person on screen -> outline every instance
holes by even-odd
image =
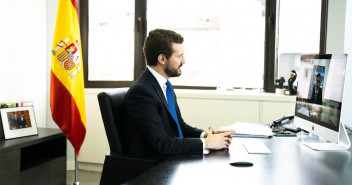
[[[313,103],[315,104],[322,105],[322,89],[320,85],[321,81],[321,74],[319,73],[317,74],[315,79],[316,79],[315,85],[313,86],[311,100],[310,98],[309,103]]]
[[[184,122],[177,102],[177,98],[168,80],[172,77],[177,77],[181,75],[181,66],[185,63],[183,43],[183,37],[174,31],[161,29],[151,30],[144,43],[143,51],[147,64],[147,68],[140,76],[130,87],[125,97],[123,119],[124,120],[123,127],[127,145],[131,154],[138,156],[150,156],[159,158],[163,158],[170,155],[203,153],[203,149],[212,149],[216,150],[221,149],[228,148],[231,142],[232,136],[236,131],[214,131],[210,126],[207,132],[189,125]]]

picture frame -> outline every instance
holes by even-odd
[[[36,122],[33,107],[29,106],[27,107],[5,108],[0,110],[1,119],[4,136],[5,139],[9,139],[27,136],[33,135],[37,135],[38,131]]]

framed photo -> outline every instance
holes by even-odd
[[[33,135],[37,135],[38,133],[33,107],[29,106],[30,107],[26,107],[8,108],[1,109],[0,108],[2,125],[5,139],[9,139],[27,136]]]

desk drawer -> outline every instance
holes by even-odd
[[[0,177],[1,181],[0,181],[2,185],[19,185],[20,183],[20,150],[16,150],[12,151],[3,153],[0,154]]]

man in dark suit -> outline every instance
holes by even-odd
[[[19,125],[20,128],[24,128],[27,127],[27,124],[23,114],[20,114],[20,118]]]
[[[12,120],[12,129],[18,129],[19,127],[19,119],[17,115],[17,112],[12,113],[14,114],[14,118]]]
[[[181,66],[185,63],[183,45],[183,37],[175,32],[168,30],[157,29],[150,32],[145,41],[143,50],[147,63],[147,68],[143,73],[130,87],[126,95],[124,105],[124,133],[130,153],[139,156],[167,156],[179,154],[196,153],[203,153],[203,149],[220,149],[227,148],[231,142],[233,131],[214,131],[210,126],[208,132],[202,130],[191,126],[185,123],[182,117],[178,106],[176,97],[172,89],[173,98],[169,98],[167,90],[168,86],[166,84],[170,77],[177,77],[181,75]],[[175,109],[174,118],[172,111],[173,108]],[[171,102],[174,107],[169,108]]]

